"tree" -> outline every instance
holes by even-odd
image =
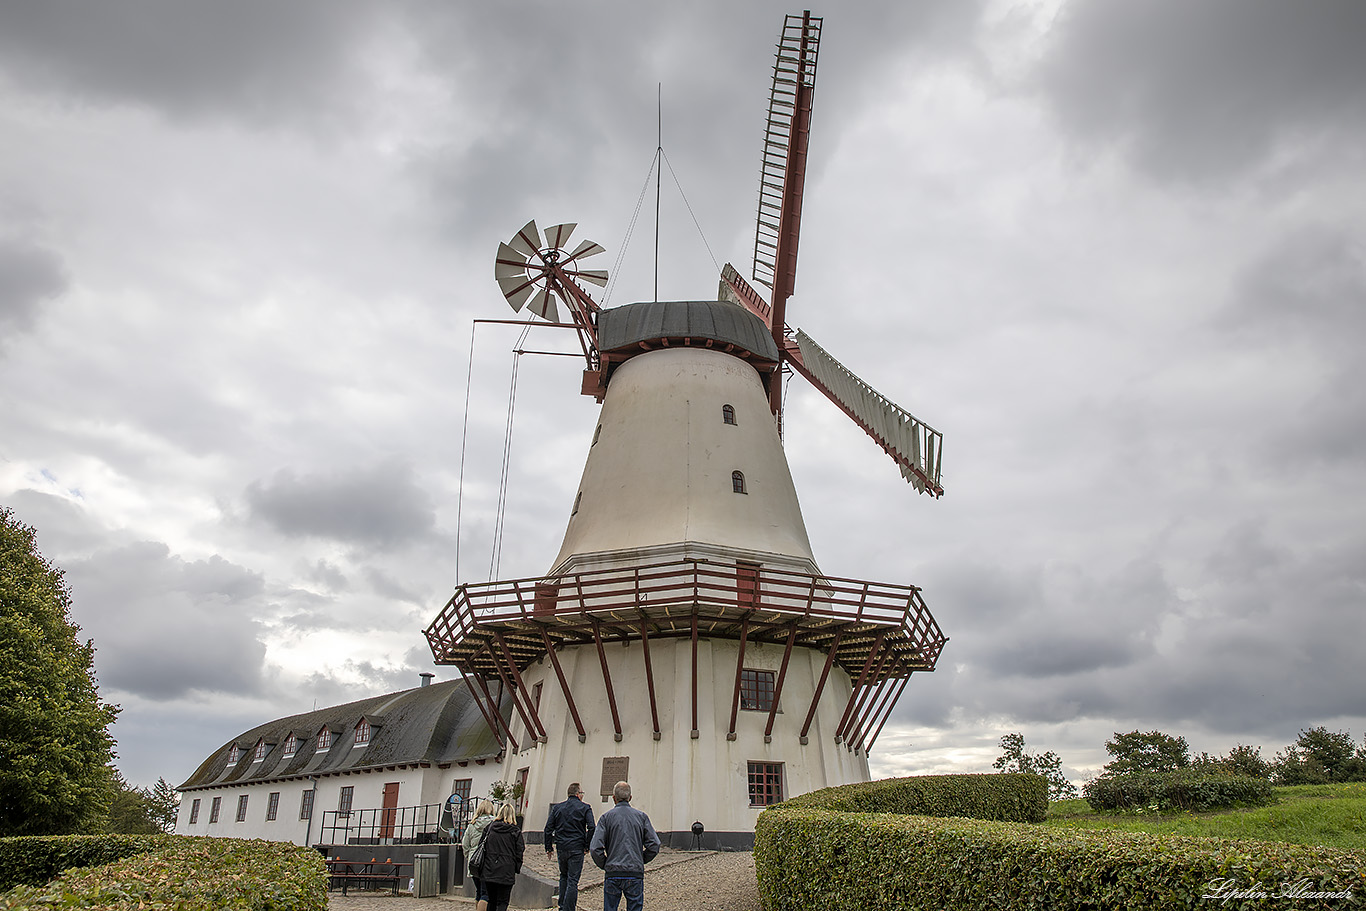
[[[1329,732],[1323,725],[1301,731],[1297,742],[1278,755],[1272,764],[1277,784],[1310,784],[1346,781],[1366,780],[1366,747],[1356,750],[1349,732]]]
[[[1157,731],[1142,733],[1136,730],[1129,733],[1115,733],[1113,740],[1105,742],[1106,749],[1114,758],[1104,766],[1101,775],[1107,777],[1140,772],[1167,772],[1191,766],[1188,745],[1184,737],[1173,737]]]
[[[150,817],[160,830],[169,833],[174,832],[177,821],[180,799],[178,793],[160,776],[149,795],[150,807]]]
[[[1001,772],[1026,773],[1040,775],[1048,784],[1050,800],[1073,799],[1078,795],[1075,786],[1062,775],[1060,758],[1051,750],[1035,756],[1024,751],[1025,740],[1022,734],[1017,732],[1004,735],[1000,741],[1002,754],[992,765]]]
[[[94,829],[104,818],[114,790],[108,767],[115,742],[107,729],[117,716],[118,707],[101,702],[93,669],[94,641],[79,642],[79,628],[70,619],[70,592],[61,572],[36,551],[36,530],[19,522],[8,508],[0,507],[0,836],[72,833]]]
[[[152,818],[151,793],[148,789],[135,787],[128,783],[117,769],[110,768],[110,773],[113,779],[114,789],[104,829],[109,834],[156,834],[162,830]]]

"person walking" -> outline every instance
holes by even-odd
[[[605,871],[604,894],[604,911],[617,911],[621,898],[625,895],[627,911],[643,911],[643,888],[644,866],[658,854],[661,843],[647,814],[631,806],[632,790],[626,781],[618,781],[613,789],[614,808],[601,816],[591,841],[590,853],[595,865]]]
[[[524,836],[516,822],[515,808],[510,802],[502,807],[496,819],[487,826],[484,835],[484,852],[482,860],[481,875],[488,898],[488,911],[506,911],[517,874],[521,871],[525,848]]]
[[[475,888],[476,911],[487,911],[488,897],[479,874],[469,861],[475,849],[481,842],[487,827],[495,818],[495,809],[491,800],[485,799],[478,804],[474,819],[467,824],[462,837],[463,856]]]
[[[569,785],[566,800],[552,807],[543,832],[545,849],[548,856],[553,855],[558,847],[560,877],[558,911],[576,911],[578,888],[585,852],[595,830],[594,816],[591,807],[582,800],[584,793],[578,782]]]

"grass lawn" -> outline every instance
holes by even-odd
[[[1270,806],[1196,814],[1192,813],[1165,815],[1154,813],[1096,814],[1083,798],[1049,803],[1046,825],[1061,828],[1097,828],[1172,834],[1267,840],[1366,851],[1366,783],[1354,782],[1340,784],[1279,787],[1274,791],[1279,802]]]

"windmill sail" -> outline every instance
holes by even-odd
[[[917,491],[939,497],[943,492],[940,480],[940,463],[942,452],[942,435],[878,392],[833,357],[801,330],[788,340],[787,352],[794,367],[871,436],[897,463],[904,477]]]

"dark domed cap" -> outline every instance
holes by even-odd
[[[598,349],[605,354],[612,352],[630,353],[644,345],[649,348],[662,343],[681,342],[694,345],[702,343],[739,348],[761,359],[777,362],[779,354],[769,330],[756,316],[728,301],[663,301],[636,303],[601,311],[597,315]]]

